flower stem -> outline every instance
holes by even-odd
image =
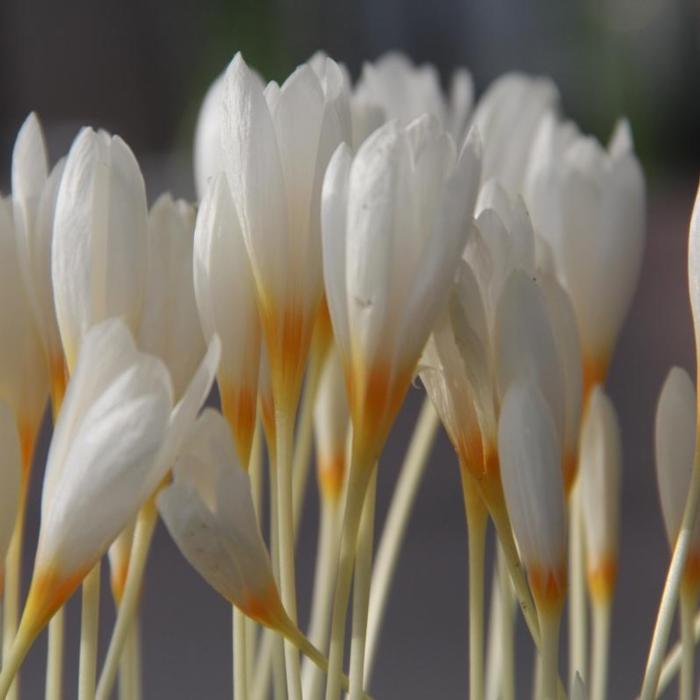
[[[677,538],[660,603],[640,695],[640,700],[654,700],[674,613],[692,537],[700,500],[700,445],[697,446],[693,469],[679,534]]]
[[[573,488],[570,495],[569,561],[569,578],[570,582],[569,601],[569,693],[572,693],[577,673],[587,679],[587,621],[585,575],[585,557],[583,523],[580,501],[580,489],[577,482]]]
[[[696,607],[697,596],[693,592],[685,591],[681,592],[679,609],[680,617],[681,641],[682,651],[679,696],[679,700],[692,700],[693,696],[694,672],[694,655],[695,651],[693,627],[693,618]]]
[[[63,654],[65,630],[65,623],[64,608],[60,608],[54,615],[49,623],[48,632],[47,660],[46,675],[46,683],[45,694],[46,700],[60,700],[62,696]]]
[[[79,700],[93,700],[95,693],[98,638],[100,593],[101,571],[101,559],[85,577],[82,588],[81,627],[78,696]]]
[[[371,582],[377,475],[375,466],[372,473],[366,493],[360,523],[354,577],[352,615],[352,636],[349,681],[349,700],[360,700],[363,696],[363,682],[366,645],[367,621]]]
[[[657,690],[657,697],[663,694],[666,689],[680,669],[682,653],[682,642],[678,642],[673,648],[664,661],[660,675]],[[700,611],[695,616],[693,626],[693,643],[696,644],[700,638]]]
[[[487,519],[487,511],[478,493],[470,475],[465,470],[461,470],[463,496],[467,525],[468,547],[469,613],[469,674],[470,700],[481,700],[484,695],[484,582],[485,542]]]
[[[136,616],[141,590],[145,567],[157,519],[157,510],[154,502],[151,498],[142,508],[137,518],[129,561],[129,566],[122,599],[119,607],[108,650],[95,695],[96,700],[108,700],[115,680],[122,651]]]
[[[374,568],[369,606],[367,637],[367,646],[365,658],[364,686],[368,687],[376,655],[388,595],[395,572],[399,554],[415,499],[437,432],[439,420],[430,400],[426,398],[423,403],[400,473],[391,502],[377,551]]]
[[[248,700],[248,687],[246,661],[246,617],[235,606],[232,610],[233,644],[233,674],[234,696],[234,700]]]
[[[515,700],[515,655],[514,632],[515,619],[514,608],[514,596],[502,547],[499,544],[497,564],[498,593],[500,604],[500,633],[502,662],[501,671],[501,700]]]
[[[293,415],[278,407],[275,415],[276,421],[277,453],[278,541],[279,548],[280,578],[283,605],[292,622],[296,625],[297,619],[294,550],[294,530],[292,480]],[[290,700],[301,700],[301,682],[299,652],[293,644],[285,642],[285,660],[287,679],[287,689]]]
[[[592,624],[593,642],[591,660],[591,671],[590,700],[604,700],[606,696],[608,668],[611,610],[611,600],[600,600],[594,599],[592,603]]]
[[[557,696],[558,662],[558,651],[560,616],[559,612],[555,612],[548,611],[539,611],[539,616],[541,636],[540,656],[541,660],[541,700],[555,700]]]

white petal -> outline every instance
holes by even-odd
[[[655,442],[657,478],[664,521],[669,544],[674,547],[680,526],[688,492],[696,446],[696,393],[692,380],[686,371],[675,366],[669,373],[660,394],[656,413]],[[700,544],[700,526],[696,526],[693,539],[696,546]]]
[[[221,145],[223,113],[222,103],[224,95],[224,74],[220,74],[209,87],[201,105],[195,129],[194,144],[194,172],[197,196],[202,199],[207,189],[210,179],[223,170],[224,165]]]
[[[329,464],[339,458],[344,459],[349,421],[349,410],[342,364],[337,350],[332,348],[323,368],[314,407],[314,430],[316,445],[318,466],[322,467],[324,463]]]
[[[615,562],[618,548],[620,487],[622,466],[622,451],[620,427],[614,405],[598,385],[592,390],[581,432],[580,463],[580,492],[586,537],[586,545],[590,566],[594,568],[602,565],[611,559]]]
[[[699,184],[691,216],[689,230],[688,253],[688,268],[689,290],[691,306],[694,324],[696,346],[700,348],[700,184]]]
[[[91,326],[106,318],[123,317],[133,331],[137,331],[146,277],[147,251],[147,214],[144,182],[137,163],[128,146],[119,138],[84,128],[75,140],[68,157],[57,200],[52,255],[52,274],[57,317],[69,369],[74,366],[83,336]]]
[[[525,565],[546,572],[559,572],[565,563],[566,537],[563,485],[560,467],[560,449],[549,406],[535,384],[528,380],[512,384],[503,400],[499,425],[499,451],[501,474],[506,501],[514,533]]]
[[[149,243],[148,270],[144,303],[139,334],[139,345],[145,351],[161,358],[170,372],[176,399],[181,396],[193,375],[204,352],[205,346],[194,293],[193,274],[193,249],[194,209],[182,201],[176,202],[168,195],[163,195],[154,204],[149,215]]]
[[[3,457],[0,461],[0,481],[2,485],[0,492],[0,586],[4,571],[5,559],[14,528],[18,510],[20,494],[21,458],[20,445],[14,416],[10,407],[4,401],[0,401],[0,453]]]

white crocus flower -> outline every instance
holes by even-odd
[[[171,375],[175,400],[179,400],[195,372],[206,347],[200,324],[193,282],[193,242],[195,223],[195,215],[192,206],[181,200],[175,201],[167,194],[160,197],[151,208],[148,220],[148,266],[145,293],[139,332],[137,337],[139,348],[148,353],[158,356],[165,364]]]
[[[0,336],[3,340],[0,344],[0,399],[9,405],[14,415],[22,448],[23,478],[25,482],[29,472],[35,441],[45,409],[48,395],[48,377],[42,347],[22,275],[9,200],[0,197]]]
[[[0,453],[3,457],[0,461],[0,481],[2,485],[0,492],[0,595],[3,590],[5,559],[15,525],[15,521],[19,510],[21,475],[22,471],[20,443],[15,421],[11,408],[4,401],[0,401]]]
[[[148,244],[147,231],[147,208],[144,182],[138,165],[130,149],[120,138],[86,128],[79,133],[70,150],[59,189],[56,205],[52,254],[52,276],[56,312],[66,360],[69,371],[75,366],[83,337],[90,327],[108,318],[121,316],[135,334],[138,330],[146,280]]]
[[[504,493],[514,533],[538,608],[557,609],[563,604],[566,585],[566,522],[562,474],[560,468],[560,444],[549,404],[533,381],[526,378],[512,382],[503,400],[499,423],[499,450]]]
[[[645,239],[645,185],[640,165],[635,155],[628,125],[623,120],[618,124],[608,149],[604,149],[595,139],[578,135],[572,127],[555,123],[550,115],[542,124],[529,168],[526,194],[536,227],[551,246],[560,280],[569,293],[577,316],[583,355],[585,396],[595,384],[604,382],[620,328],[631,303],[640,273]]]
[[[446,299],[468,235],[479,179],[480,164],[476,139],[468,138],[460,153],[434,117],[422,117],[405,128],[392,121],[369,137],[352,160],[348,147],[338,149],[325,176],[323,210],[324,272],[328,302],[335,336],[344,365],[354,430],[354,443],[368,466],[374,462],[403,398],[428,335]]]
[[[349,423],[350,418],[342,365],[338,351],[333,347],[324,363],[314,407],[314,429],[316,445],[316,458],[319,486],[322,494],[330,503],[337,503],[342,494],[346,470],[346,452]]]
[[[478,102],[474,111],[473,121],[483,139],[484,157],[483,173],[485,181],[495,177],[510,193],[519,194],[522,190],[532,143],[542,118],[557,104],[559,96],[555,85],[548,79],[536,78],[517,73],[508,73],[494,81]]]
[[[212,83],[208,89],[200,108],[195,129],[193,151],[193,159],[195,186],[197,196],[199,200],[203,198],[209,186],[211,179],[223,170],[223,158],[221,146],[221,134],[223,118],[222,103],[224,92],[224,74],[222,73]]]
[[[696,447],[696,392],[692,379],[684,369],[674,367],[670,371],[664,383],[658,402],[655,427],[655,444],[657,479],[665,528],[670,548],[674,548],[679,532],[687,498]],[[694,527],[685,575],[687,582],[697,587],[700,583],[700,520]]]
[[[61,607],[104,553],[115,538],[134,518],[139,509],[155,491],[174,462],[180,447],[211,387],[220,353],[219,339],[213,339],[201,364],[180,402],[174,405],[172,383],[167,369],[161,360],[138,350],[128,329],[121,320],[108,320],[93,327],[85,336],[78,361],[71,378],[50,446],[42,493],[41,524],[32,581],[12,657],[15,664],[56,610]]]
[[[601,387],[597,386],[592,390],[585,419],[581,429],[580,468],[581,500],[586,537],[587,564],[589,589],[593,598],[602,603],[608,603],[612,596],[617,576],[619,527],[619,510],[622,464],[622,443],[619,423],[614,406]]]
[[[323,294],[321,257],[320,198],[323,175],[331,155],[340,141],[350,141],[347,120],[343,119],[342,95],[329,88],[335,81],[321,81],[312,67],[303,64],[280,86],[271,82],[266,88],[238,54],[227,69],[225,81],[223,145],[225,169],[251,260],[257,287],[261,318],[269,355],[272,384],[278,409],[291,414],[296,404],[312,332]]]
[[[457,69],[452,76],[448,96],[443,95],[439,75],[434,66],[427,64],[416,66],[404,54],[390,51],[372,63],[365,63],[355,90],[356,98],[364,103],[377,105],[383,109],[387,119],[397,119],[406,124],[425,114],[433,114],[457,142],[464,137],[473,102],[473,80],[465,69]]]
[[[241,463],[247,466],[255,426],[261,339],[255,284],[238,214],[234,205],[226,177],[223,173],[218,173],[211,182],[202,202],[197,217],[194,246],[194,289],[202,327],[207,338],[217,332],[222,342],[222,358],[218,375],[218,381],[223,412],[231,425]]]

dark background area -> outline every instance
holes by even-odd
[[[415,60],[435,62],[445,80],[456,65],[467,65],[474,77],[478,95],[496,75],[511,69],[551,75],[562,90],[564,111],[587,130],[606,140],[619,113],[628,115],[649,184],[648,243],[640,287],[614,359],[608,388],[619,411],[624,434],[624,471],[622,557],[611,650],[611,698],[632,698],[638,691],[668,556],[655,487],[652,436],[656,396],[671,364],[693,369],[692,329],[686,287],[686,235],[700,155],[700,6],[693,0],[500,1],[476,3],[441,0],[360,0],[326,4],[322,0],[176,3],[159,0],[128,2],[1,0],[0,5],[0,189],[8,191],[11,149],[17,129],[30,109],[38,111],[48,133],[52,161],[64,153],[82,123],[120,133],[133,148],[144,167],[150,200],[168,188],[179,196],[192,198],[191,139],[198,107],[206,87],[238,50],[268,78],[280,79],[319,47],[345,63],[356,77],[363,63],[390,49],[402,49]],[[466,541],[457,466],[446,440],[441,435],[421,489],[396,578],[371,691],[376,698],[463,698],[467,692]],[[186,565],[160,526],[148,570],[143,607],[145,698],[216,698],[231,697],[229,609]],[[423,390],[412,390],[380,467],[378,522],[383,518]],[[300,538],[298,587],[302,614],[308,609],[315,549],[316,496],[310,496]],[[25,664],[22,679],[25,698],[43,698],[45,638],[41,638]],[[75,599],[69,607],[65,697],[76,696],[78,607]],[[29,576],[38,522],[39,491],[49,429],[37,455],[24,576]],[[526,635],[521,629],[518,662],[521,697],[529,696],[531,660]],[[105,585],[101,631],[104,653],[114,612]]]

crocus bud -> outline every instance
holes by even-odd
[[[603,602],[609,601],[613,593],[617,575],[619,524],[619,513],[622,461],[622,449],[620,428],[614,405],[598,385],[591,393],[585,419],[581,431],[580,462],[580,494],[586,538],[587,567],[589,589],[592,597]]]
[[[207,338],[217,333],[222,343],[222,359],[219,369],[218,380],[223,412],[232,427],[241,463],[247,467],[255,424],[260,354],[261,337],[255,286],[248,253],[243,237],[237,212],[232,200],[226,176],[220,172],[212,181],[199,210],[196,223],[194,249],[194,287],[202,328]]]
[[[79,133],[69,152],[56,203],[52,257],[52,274],[55,305],[65,356],[69,371],[75,366],[83,336],[95,324],[112,317],[122,317],[134,334],[138,331],[146,281],[148,245],[146,196],[144,182],[138,165],[130,149],[119,137],[85,128]]]

